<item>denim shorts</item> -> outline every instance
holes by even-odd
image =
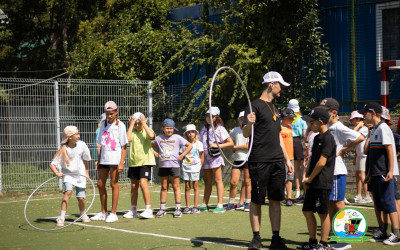
[[[182,179],[185,181],[199,181],[200,177],[200,172],[188,172],[182,171]]]
[[[75,187],[76,189],[76,197],[79,198],[83,198],[87,197],[85,195],[85,188]],[[64,181],[65,190],[64,188],[64,193],[68,191],[73,191],[73,185],[71,183],[65,182]]]

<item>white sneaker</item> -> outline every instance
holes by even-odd
[[[345,198],[344,197],[344,202],[346,205],[350,205],[350,202]]]
[[[59,215],[56,219],[57,224],[55,225],[62,227],[60,226],[64,226],[64,224],[65,218],[63,218],[60,216]]]
[[[296,192],[295,199],[299,198],[300,194],[300,190],[296,190]]]
[[[86,215],[88,214],[84,214],[81,218],[81,221],[85,223],[91,222],[91,219]]]
[[[102,221],[106,220],[107,214],[108,213],[104,213],[100,212],[95,215],[96,216],[91,217],[91,220],[96,221]]]
[[[122,216],[124,217],[122,218],[138,218],[138,215],[136,210],[134,211],[130,210]]]
[[[356,195],[354,198],[354,202],[357,203],[361,202],[363,199],[361,195],[359,196],[360,195]]]
[[[370,196],[365,196],[364,199],[361,200],[360,203],[372,203],[373,202]]]
[[[149,219],[154,218],[153,211],[150,209],[145,209],[144,212],[143,211],[140,215],[140,218]]]
[[[110,213],[109,214],[105,220],[106,223],[110,223],[118,221],[118,218],[116,214]]]

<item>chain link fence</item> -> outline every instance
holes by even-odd
[[[95,140],[96,134],[105,101],[114,100],[120,108],[120,118],[127,126],[129,116],[135,112],[140,111],[149,117],[150,127],[152,123],[152,98],[151,81],[126,81],[65,79],[49,80],[0,78],[0,192],[17,191],[29,189],[36,187],[43,182],[53,176],[49,164],[60,145],[63,128],[68,125],[74,125],[79,128],[82,141],[86,142],[91,151],[92,158],[97,157]],[[95,159],[89,162],[90,176],[96,180]],[[129,183],[125,172],[120,175],[120,183]],[[46,188],[54,187],[54,183],[49,183]],[[125,164],[129,163],[126,159]]]

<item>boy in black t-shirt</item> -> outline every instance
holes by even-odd
[[[316,107],[311,111],[309,115],[303,116],[302,119],[308,122],[308,127],[314,132],[320,132],[314,139],[310,164],[306,177],[303,181],[306,185],[306,193],[303,208],[303,213],[306,219],[309,233],[309,242],[306,242],[301,246],[296,249],[329,249],[327,242],[330,228],[330,220],[328,211],[329,205],[329,198],[333,183],[334,172],[336,152],[336,146],[334,138],[328,129],[327,125],[330,115],[323,107]],[[314,214],[317,211],[321,221],[321,239],[319,245],[317,239],[317,223]]]

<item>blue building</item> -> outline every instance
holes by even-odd
[[[326,66],[328,83],[324,88],[313,93],[316,100],[331,96],[335,98],[342,103],[341,111],[349,112],[355,105],[369,101],[381,101],[381,73],[380,62],[390,60],[400,60],[400,1],[374,0],[320,0],[318,7],[320,11],[320,25],[323,35],[322,41],[328,45],[331,62]],[[179,21],[190,17],[195,19],[202,16],[202,5],[197,5],[171,10],[170,20]],[[391,106],[400,102],[400,70],[390,70],[390,100]],[[192,80],[194,72],[193,70],[183,72],[172,80],[169,84],[183,86]],[[219,17],[218,13],[210,13],[210,18],[217,20]],[[200,72],[199,78],[205,73]]]

